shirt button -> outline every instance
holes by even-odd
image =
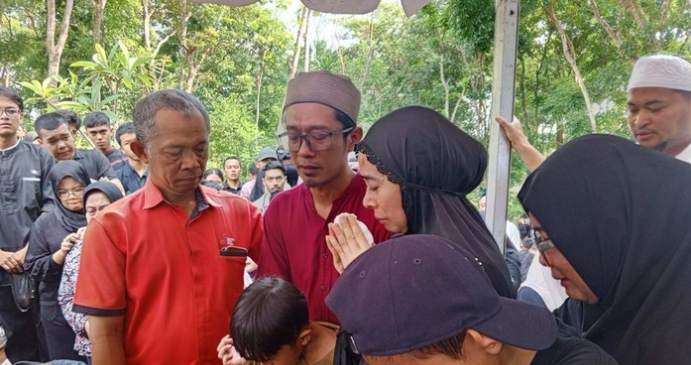
[[[321,288],[322,291],[325,291],[326,290],[326,286],[322,285]]]
[[[328,259],[328,254],[325,254],[323,255],[324,259]]]

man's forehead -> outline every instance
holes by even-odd
[[[62,124],[57,128],[53,130],[42,129],[40,132],[41,137],[47,139],[53,137],[59,137],[67,135],[71,135],[68,127],[66,124]]]
[[[677,98],[676,97],[681,95],[680,91],[672,89],[657,87],[643,87],[639,88],[635,88],[628,91],[628,103],[643,104],[667,101]]]
[[[284,118],[286,129],[312,130],[319,129],[330,129],[339,128],[341,124],[336,117],[336,113],[333,108],[317,103],[299,103],[289,106],[284,113]]]

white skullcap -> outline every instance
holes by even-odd
[[[628,85],[627,92],[634,88],[651,87],[658,87],[686,91],[691,92],[691,63],[679,57],[664,55],[652,55],[643,57],[637,60],[634,66]]]

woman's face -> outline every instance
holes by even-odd
[[[388,180],[388,178],[377,170],[376,166],[369,162],[364,154],[358,154],[358,162],[361,176],[363,177],[367,185],[367,190],[363,201],[363,205],[374,210],[375,218],[384,226],[386,230],[394,234],[407,232],[407,218],[402,203],[402,198],[400,186]]]
[[[85,186],[79,181],[71,177],[65,177],[60,182],[56,194],[63,206],[67,209],[73,211],[79,211],[83,209],[83,204],[82,199]]]
[[[542,265],[550,267],[553,278],[560,281],[566,292],[569,297],[592,305],[598,303],[599,299],[593,291],[589,287],[575,269],[557,247],[553,247],[544,251],[541,250],[540,257],[540,261]],[[533,229],[540,235],[540,243],[549,240],[549,236],[540,223],[538,219],[530,212],[529,215]]]
[[[88,195],[85,205],[86,219],[88,224],[97,213],[103,210],[111,204],[111,202],[105,194],[99,191],[97,191]]]

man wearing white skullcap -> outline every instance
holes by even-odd
[[[671,156],[691,164],[691,64],[680,57],[664,55],[651,55],[640,58],[635,64],[628,86],[628,121],[631,131],[640,145],[651,148],[655,148]],[[515,118],[510,122],[501,117],[495,117],[496,121],[501,125],[511,144],[530,171],[534,171],[546,158],[530,143],[523,132],[520,122]]]
[[[691,163],[691,64],[682,58],[664,55],[653,55],[640,58],[635,64],[628,86],[628,122],[634,136],[640,145],[658,149],[681,160]]]

